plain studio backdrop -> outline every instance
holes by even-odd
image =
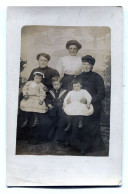
[[[94,65],[94,70],[102,75],[106,67],[106,63],[109,59],[111,54],[111,31],[109,27],[60,27],[48,26],[50,27],[44,26],[24,26],[21,30],[21,57],[23,60],[27,60],[27,67],[23,73],[22,74],[22,75],[27,77],[28,78],[32,69],[39,66],[37,61],[36,58],[37,54],[42,53],[48,53],[51,57],[51,58],[48,65],[53,68],[56,68],[56,66],[60,57],[67,56],[69,55],[68,51],[65,46],[68,40],[75,40],[79,41],[82,45],[82,49],[80,49],[77,55],[79,56],[92,55],[96,60],[95,67]]]

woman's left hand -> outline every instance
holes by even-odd
[[[82,99],[81,101],[80,99],[80,103],[85,104],[87,104],[87,100],[86,99]]]

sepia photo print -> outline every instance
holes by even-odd
[[[87,156],[109,156],[109,150],[110,118],[110,103],[111,81],[111,30],[109,27],[105,27],[55,26],[24,26],[21,30],[21,57],[20,61],[19,92],[19,99],[17,125],[16,154],[19,155],[64,155]]]
[[[7,134],[7,186],[116,186],[122,185],[122,138],[123,110],[122,105],[123,95],[123,76],[122,72],[123,56],[122,52],[123,48],[122,43],[122,8],[114,6],[112,7],[95,6],[71,7],[56,7],[8,7],[7,30]]]

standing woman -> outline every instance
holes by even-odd
[[[66,43],[66,47],[69,53],[69,56],[65,56],[60,58],[58,62],[57,69],[60,75],[60,76],[62,79],[63,88],[68,90],[69,92],[72,88],[72,84],[71,83],[75,76],[80,74],[82,69],[81,57],[79,56],[77,56],[78,50],[82,48],[82,46],[78,41],[74,40],[71,40]]]

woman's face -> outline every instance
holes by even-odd
[[[40,69],[41,68],[45,68],[46,67],[48,63],[48,59],[42,56],[40,56],[38,61]]]
[[[93,65],[87,62],[82,62],[82,68],[84,72],[89,72],[93,69]]]
[[[72,56],[76,56],[78,51],[78,47],[75,45],[70,45],[68,49],[69,54]]]

